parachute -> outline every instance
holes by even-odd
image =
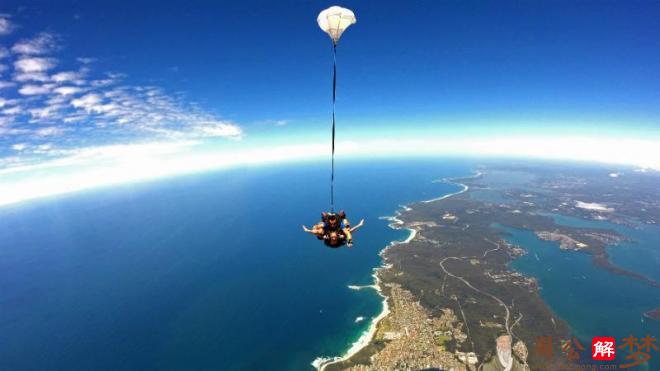
[[[329,35],[333,42],[333,45],[336,45],[344,31],[351,25],[356,23],[356,18],[354,14],[351,10],[337,6],[333,6],[320,12],[317,18],[317,21],[320,28]]]
[[[356,23],[356,18],[354,14],[351,10],[337,6],[332,6],[320,12],[317,18],[317,22],[320,28],[331,37],[333,45],[333,81],[332,104],[332,161],[330,189],[331,212],[334,212],[334,165],[335,143],[335,110],[337,77],[336,68],[336,52],[338,41],[346,29],[351,25]]]

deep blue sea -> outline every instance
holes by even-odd
[[[0,208],[0,370],[138,370],[197,369],[254,370],[268,369],[305,370],[316,357],[342,355],[382,309],[381,298],[371,290],[351,290],[346,286],[372,284],[372,269],[381,263],[378,252],[391,241],[407,238],[407,231],[390,229],[380,217],[393,214],[400,205],[456,192],[461,187],[432,180],[470,175],[474,161],[444,160],[411,160],[339,161],[336,188],[337,208],[345,208],[354,225],[363,217],[367,225],[356,234],[354,249],[330,249],[300,229],[302,224],[311,226],[329,205],[328,163],[244,168],[170,178],[61,196]],[[658,323],[641,319],[641,312],[659,305],[658,291],[627,277],[615,275],[594,266],[585,254],[559,250],[554,242],[542,241],[529,231],[509,229],[508,239],[531,252],[512,263],[513,268],[538,278],[542,288],[541,294],[556,313],[567,320],[588,349],[591,336],[658,335]],[[609,249],[613,262],[658,279],[660,229],[656,227],[631,228],[554,215],[559,224],[615,229],[635,240]]]
[[[381,263],[377,253],[392,240],[406,238],[407,232],[390,229],[379,217],[393,214],[401,204],[440,196],[461,189],[454,185],[431,183],[435,179],[469,175],[473,164],[455,160],[364,161],[339,161],[337,165],[336,206],[345,209],[354,224],[364,217],[367,225],[356,234],[354,248],[332,250],[301,230],[302,223],[311,226],[329,205],[329,171],[327,163],[246,168],[185,176],[66,195],[0,208],[0,370],[117,370],[212,369],[233,370],[274,369],[305,370],[316,357],[341,355],[356,340],[382,308],[381,298],[371,290],[349,290],[348,284],[372,284],[372,269]],[[356,324],[359,315],[366,319]]]

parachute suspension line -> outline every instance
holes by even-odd
[[[337,70],[336,65],[336,52],[337,44],[343,32],[351,25],[356,23],[356,19],[354,13],[350,10],[336,6],[332,6],[320,12],[317,18],[317,23],[322,30],[329,35],[333,43],[333,81],[332,104],[332,136],[331,149],[332,147],[331,164],[330,194],[331,212],[334,212],[334,166],[336,119],[335,114]]]
[[[333,86],[332,101],[333,99],[332,108],[332,142],[331,149],[332,147],[331,164],[331,179],[330,190],[331,208],[331,212],[334,212],[334,165],[335,143],[335,113],[336,91],[336,44],[337,43],[333,42]]]

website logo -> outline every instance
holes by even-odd
[[[592,348],[591,346],[592,358],[593,360],[604,361],[611,361],[615,359],[616,355],[616,341],[614,337],[594,337],[592,340]]]

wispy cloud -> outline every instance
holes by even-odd
[[[82,64],[89,64],[93,63],[96,59],[87,57],[79,57],[75,59]]]
[[[82,92],[83,90],[82,88],[73,86],[61,86],[54,89],[52,90],[56,93],[63,96],[72,95]]]
[[[15,44],[10,50],[14,53],[24,55],[43,55],[54,51],[58,46],[56,36],[50,33],[42,32],[35,37],[28,39],[23,39]]]
[[[23,85],[18,91],[20,94],[25,95],[35,95],[46,94],[50,92],[52,90],[46,85]]]
[[[207,152],[190,151],[199,142],[192,140],[183,141],[101,146],[67,151],[66,156],[48,162],[0,169],[0,179],[8,179],[0,184],[0,206],[36,198],[125,182],[130,182],[239,165],[286,161],[308,161],[326,157],[329,152],[329,144],[324,142],[245,148],[238,150],[219,149]],[[641,166],[647,169],[660,169],[660,146],[654,140],[623,140],[588,137],[549,137],[545,138],[523,137],[442,137],[408,138],[400,137],[388,139],[358,138],[351,141],[337,141],[337,149],[341,156],[364,157],[369,158],[399,156],[474,156],[490,158],[505,157],[536,158],[590,161],[624,165]],[[34,150],[31,145],[17,145],[13,153]],[[2,160],[8,163],[17,161],[18,156],[8,156]],[[65,173],[57,171],[58,168],[76,169]],[[49,186],[43,187],[45,181]]]
[[[86,55],[69,62],[60,53],[62,49],[59,35],[47,32],[41,32],[31,36],[16,35],[19,40],[12,45],[0,45],[0,143],[0,168],[25,166],[79,154],[87,149],[106,148],[110,146],[135,145],[156,141],[189,142],[214,137],[240,139],[243,135],[242,127],[208,112],[179,95],[171,94],[158,86],[129,84],[127,75],[113,71],[95,70],[96,60]],[[12,23],[10,16],[0,14],[0,35],[23,30]]]
[[[86,70],[82,70],[80,71],[73,71],[59,72],[52,75],[52,81],[59,83],[72,83],[82,85],[86,82],[84,79]]]
[[[18,73],[35,73],[44,72],[54,67],[55,65],[55,61],[53,58],[31,57],[22,57],[14,63],[15,68]]]
[[[240,151],[223,151],[211,153],[191,153],[190,149],[197,145],[197,141],[180,141],[176,142],[157,142],[141,144],[114,145],[83,149],[70,152],[67,156],[48,162],[0,169],[0,178],[9,180],[0,184],[0,206],[37,198],[71,192],[119,183],[139,181],[181,174],[240,165],[301,159],[307,160],[322,153],[326,146],[317,144],[295,145],[277,148],[244,149]],[[57,168],[75,169],[78,171],[60,172]],[[16,161],[16,156],[5,157],[6,162]],[[36,178],[33,174],[39,174]]]
[[[16,151],[21,151],[25,149],[28,145],[25,143],[19,143],[12,145],[12,149]]]
[[[256,124],[263,125],[275,126],[282,127],[280,126],[285,126],[291,123],[291,120],[285,119],[269,119],[265,120],[257,121]]]
[[[10,18],[8,15],[0,14],[0,35],[5,35],[10,33],[13,31],[14,27],[10,20]]]
[[[40,128],[35,131],[35,135],[39,137],[57,136],[62,134],[67,131],[63,128],[58,127],[54,126],[49,126],[51,127]]]

